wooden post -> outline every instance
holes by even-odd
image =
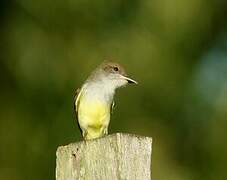
[[[101,138],[93,140],[85,141],[80,142],[58,147],[57,151],[56,174],[56,180],[151,180],[151,163],[152,143],[152,139],[148,137],[144,137],[140,136],[127,134],[117,133]]]

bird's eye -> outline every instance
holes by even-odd
[[[119,71],[118,67],[114,67],[114,71]]]

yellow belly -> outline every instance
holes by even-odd
[[[86,102],[81,101],[78,110],[78,118],[80,126],[83,132],[84,131],[85,131],[86,137],[84,138],[89,139],[91,139],[103,136],[107,130],[109,124],[110,116],[110,107],[105,103],[95,100],[97,101],[84,101]]]

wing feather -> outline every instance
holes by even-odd
[[[78,111],[80,100],[81,94],[81,90],[82,89],[78,88],[75,93],[74,100],[74,112],[76,117],[77,123],[81,133],[82,133],[82,131],[79,124],[78,115]]]
[[[81,92],[80,88],[78,88],[75,93],[74,100],[74,111],[76,115],[77,118],[78,116],[78,110],[80,98]]]
[[[111,104],[111,110],[110,111],[112,115],[115,108],[116,104],[115,105],[114,99]]]

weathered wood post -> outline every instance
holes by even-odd
[[[152,142],[152,138],[127,134],[117,133],[101,138],[93,140],[74,143],[65,146],[61,146],[57,149],[56,176],[56,180],[151,180],[151,164]]]

